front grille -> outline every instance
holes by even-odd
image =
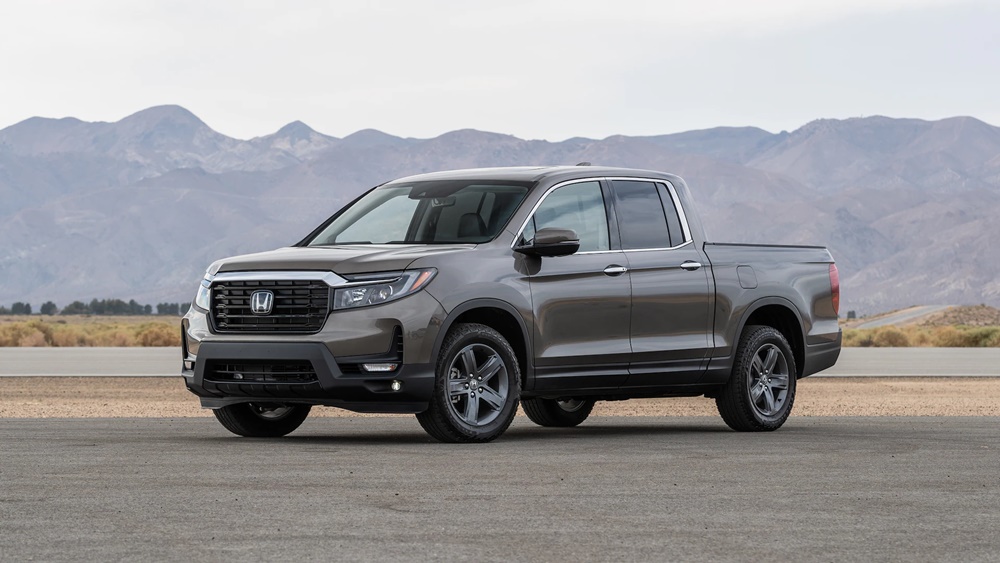
[[[272,383],[305,383],[317,381],[317,374],[310,361],[246,362],[222,361],[210,361],[206,364],[205,379],[218,382],[257,383],[265,382]]]
[[[321,329],[329,311],[330,288],[325,282],[318,280],[276,280],[272,281],[230,281],[218,282],[212,286],[212,321],[217,332],[296,333],[315,333]],[[273,310],[267,315],[256,315],[251,310],[251,295],[258,290],[267,290],[274,293]]]

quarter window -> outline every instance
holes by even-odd
[[[659,193],[663,206],[667,221],[670,236],[671,246],[675,247],[687,242],[684,235],[679,215],[670,191],[665,184],[657,184]]]
[[[550,227],[555,228],[572,229],[580,239],[580,251],[605,251],[610,249],[610,243],[606,209],[599,181],[590,181],[571,184],[555,189],[547,195],[525,227],[522,236],[524,242],[533,239],[537,230]]]

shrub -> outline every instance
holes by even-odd
[[[137,345],[150,347],[159,346],[180,346],[180,338],[179,331],[173,327],[162,323],[148,323],[140,326],[136,333]]]
[[[20,347],[42,347],[49,346],[49,343],[43,333],[37,329],[31,328],[29,332],[20,338],[18,345]]]
[[[848,347],[869,347],[873,345],[872,340],[872,330],[850,329],[845,329],[843,335],[843,346]]]
[[[956,327],[950,326],[936,328],[933,334],[933,339],[936,346],[945,347],[966,347],[965,339],[962,334]]]
[[[872,345],[876,347],[910,347],[910,341],[907,335],[901,329],[891,326],[878,328],[872,337]]]
[[[968,328],[965,334],[965,341],[967,346],[974,347],[987,347],[992,345],[1000,335],[1000,327],[977,327],[973,328]]]

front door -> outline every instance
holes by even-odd
[[[680,219],[676,209],[677,200],[669,184],[649,181],[614,180],[613,187],[622,247],[627,257],[632,291],[630,326],[632,357],[627,387],[652,387],[695,382],[700,376],[704,360],[710,349],[712,310],[710,276],[710,263],[692,241],[689,231]]]
[[[549,227],[572,229],[580,239],[580,250],[572,255],[559,257],[529,258],[529,279],[535,322],[534,336],[535,390],[584,389],[615,389],[625,382],[631,352],[629,331],[630,315],[630,285],[626,257],[612,238],[605,192],[600,181],[590,180],[565,184],[549,192],[526,224],[520,239],[530,240],[538,229]]]

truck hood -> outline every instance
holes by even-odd
[[[214,275],[220,272],[285,270],[307,270],[332,271],[338,274],[352,274],[372,272],[404,270],[418,258],[472,250],[476,245],[350,245],[331,247],[288,247],[270,251],[233,257],[214,262],[208,269],[208,274]]]

